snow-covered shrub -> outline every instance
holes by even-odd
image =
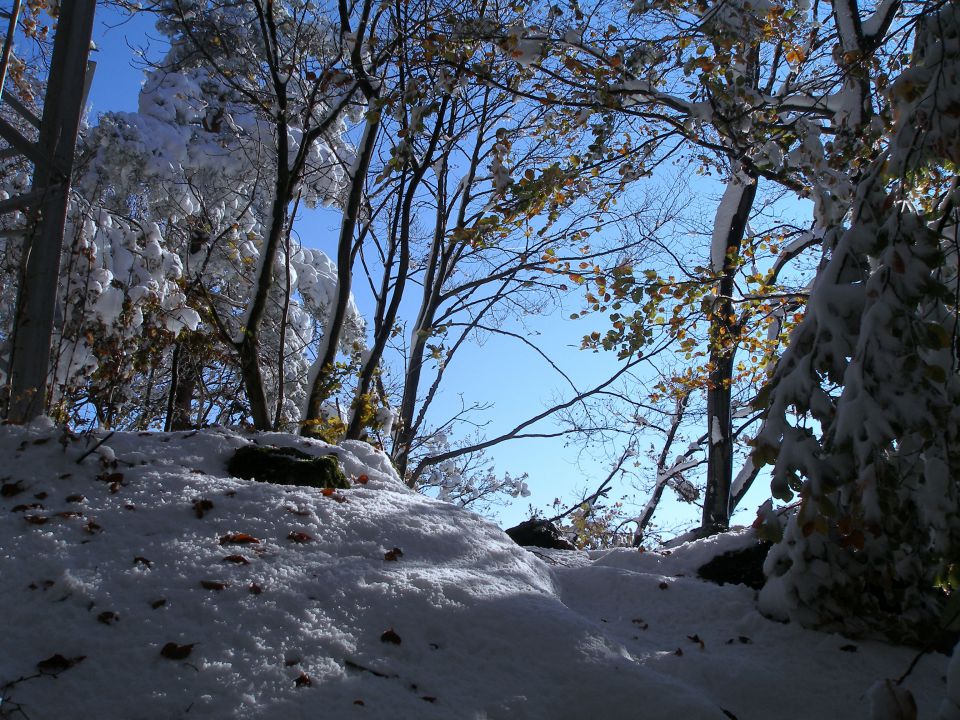
[[[878,634],[905,641],[924,642],[938,631],[944,591],[960,558],[960,382],[957,372],[957,227],[953,219],[959,198],[954,184],[932,203],[927,200],[940,192],[928,170],[954,163],[960,127],[960,10],[950,3],[925,18],[919,28],[912,64],[891,88],[897,124],[889,148],[859,181],[849,228],[835,227],[827,241],[832,254],[813,287],[805,319],[796,329],[769,387],[768,422],[757,440],[756,459],[774,463],[773,492],[784,501],[799,495],[801,503],[766,561],[768,581],[761,594],[761,607],[770,614],[852,634]]]

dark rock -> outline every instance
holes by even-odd
[[[755,589],[760,589],[765,582],[765,578],[762,567],[771,546],[770,542],[758,542],[746,548],[721,554],[698,568],[697,575],[701,578],[722,585],[726,583],[743,584]]]
[[[295,448],[268,447],[249,444],[238,449],[228,463],[227,468],[229,473],[236,477],[270,483],[321,488],[348,489],[349,485],[334,455],[316,457]]]
[[[543,519],[532,518],[504,531],[520,546],[538,547],[551,549],[576,550],[575,546],[566,539],[554,523]]]

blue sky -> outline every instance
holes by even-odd
[[[461,403],[493,403],[493,407],[477,421],[490,423],[483,430],[489,436],[497,435],[544,408],[562,394],[563,384],[532,350],[498,337],[490,337],[484,343],[463,349],[447,373],[446,390],[435,406],[435,419],[457,412]],[[506,527],[526,518],[528,505],[544,509],[557,497],[569,502],[577,492],[592,490],[609,471],[610,462],[584,456],[577,447],[567,447],[563,440],[515,440],[492,448],[488,453],[499,472],[528,473],[532,495],[498,511],[500,520]],[[146,47],[156,53],[163,48],[149,16],[126,19],[110,9],[99,8],[94,37],[98,49],[92,57],[99,63],[88,100],[90,122],[95,124],[98,113],[110,110],[135,110],[143,71],[134,49]],[[578,299],[571,298],[573,305],[549,316],[530,317],[531,340],[548,353],[583,388],[616,369],[616,359],[610,354],[596,354],[579,350],[580,337],[598,327],[599,319],[572,321],[566,319],[577,307]],[[336,218],[321,213],[306,217],[296,229],[303,243],[335,255]],[[699,509],[676,502],[669,491],[664,496],[658,521],[667,528],[698,521]],[[741,522],[751,522],[756,507],[767,494],[761,481],[735,518]],[[357,299],[362,311],[369,311],[372,302],[361,294]],[[704,196],[709,196],[714,188],[705,187]],[[540,430],[552,430],[547,423]]]

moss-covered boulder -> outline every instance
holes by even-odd
[[[228,473],[236,477],[270,483],[322,488],[347,489],[349,485],[341,469],[337,458],[332,455],[316,457],[295,448],[283,448],[262,446],[250,444],[239,448],[227,464]]]

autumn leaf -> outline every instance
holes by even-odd
[[[134,565],[141,564],[149,568],[152,566],[152,561],[142,556],[135,556],[133,560]]]
[[[389,551],[384,554],[384,561],[396,561],[404,555],[401,549],[395,546],[393,549]]]
[[[73,494],[66,497],[64,501],[71,503],[80,503],[85,501],[85,497],[80,494]]]
[[[690,641],[698,644],[701,650],[705,650],[705,645],[704,641],[700,638],[698,634],[694,634],[687,636]]]
[[[187,658],[191,653],[193,648],[196,643],[182,645],[172,642],[167,642],[160,651],[161,656],[173,660],[182,660]]]
[[[235,544],[259,544],[260,540],[246,533],[229,533],[229,534],[222,536],[219,541],[220,545]]]
[[[658,586],[660,590],[665,590],[669,588],[669,584],[667,582],[663,581],[661,582],[660,582]]]
[[[322,488],[321,492],[324,497],[328,497],[340,503],[347,501],[343,495],[336,493],[334,488]]]
[[[77,656],[73,658],[67,658],[60,654],[55,654],[50,657],[37,663],[36,666],[39,671],[44,674],[55,675],[68,669],[80,662],[84,660],[86,656]]]
[[[193,502],[192,508],[195,514],[198,519],[203,518],[206,513],[214,507],[213,503],[209,499],[203,498],[199,498]]]
[[[256,583],[251,583],[248,587],[250,594],[257,595],[261,594],[263,591],[262,587]]]
[[[43,505],[39,503],[33,503],[28,505],[24,504],[20,504],[15,506],[11,508],[11,512],[24,512],[28,510],[35,509],[43,509]]]
[[[299,676],[295,680],[295,687],[308,687],[312,685],[312,680],[305,672],[301,672]]]
[[[287,539],[293,542],[300,543],[306,543],[311,541],[314,539],[309,534],[302,532],[292,531],[288,534]]]
[[[356,482],[360,484],[367,484],[369,480],[369,477],[365,474],[361,474],[361,475],[357,477]]]
[[[394,644],[397,645],[401,644],[402,641],[399,635],[395,632],[393,628],[390,628],[382,633],[380,637],[381,642]]]
[[[229,587],[229,583],[219,581],[205,580],[201,580],[200,585],[205,589],[210,590],[214,590],[219,591]]]
[[[35,515],[28,515],[23,517],[27,523],[35,525],[40,525],[44,524],[48,522],[49,518],[45,516]]]
[[[0,488],[0,496],[5,497],[12,497],[23,492],[25,488],[22,487],[22,480],[19,480],[13,483],[4,483]]]
[[[158,609],[166,604],[166,599],[160,598],[150,603],[152,609]]]
[[[97,617],[98,622],[109,625],[119,620],[119,615],[112,611],[105,611],[100,613]]]
[[[224,562],[229,562],[229,563],[245,565],[249,564],[249,560],[242,555],[236,554],[226,556],[221,560]]]

